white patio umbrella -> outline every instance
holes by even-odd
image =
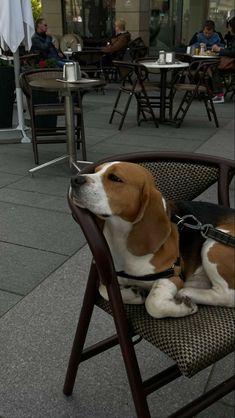
[[[20,63],[19,56],[19,45],[23,42],[27,51],[31,48],[31,37],[34,32],[34,25],[31,2],[30,0],[0,0],[0,29],[1,45],[4,50],[4,43],[13,52],[15,77],[16,95],[18,119],[18,126],[16,129],[21,131],[22,135],[22,139],[21,142],[30,142],[30,141],[25,132],[25,128],[23,110],[23,100],[22,91],[19,84]]]

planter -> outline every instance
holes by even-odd
[[[10,66],[0,66],[0,129],[7,128],[11,128],[12,126],[13,107],[15,98],[15,94],[14,93],[15,89],[14,72],[14,67]]]

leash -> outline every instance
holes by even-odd
[[[191,215],[186,215],[182,217],[175,215],[173,216],[176,218],[176,222],[175,222],[180,230],[181,230],[185,227],[196,230],[198,230],[204,238],[210,238],[215,240],[225,245],[232,246],[230,247],[235,247],[235,237],[229,234],[214,228],[214,226],[210,224],[205,224],[203,225],[195,216],[190,214]]]

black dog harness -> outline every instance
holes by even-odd
[[[165,278],[169,278],[175,275],[179,276],[182,280],[184,276],[180,273],[176,273],[176,268],[180,269],[180,257],[178,257],[176,261],[171,268],[168,269],[162,272],[155,273],[142,276],[136,276],[130,275],[124,271],[120,271],[116,272],[117,275],[124,278],[136,280],[141,281],[154,281],[158,279]]]

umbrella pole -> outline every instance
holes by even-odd
[[[31,139],[26,135],[25,130],[26,129],[24,121],[23,108],[23,96],[22,91],[19,84],[20,64],[19,54],[19,50],[18,48],[14,54],[13,53],[14,61],[15,82],[16,92],[17,111],[18,115],[18,125],[16,129],[21,131],[22,135],[21,143],[30,143]]]

